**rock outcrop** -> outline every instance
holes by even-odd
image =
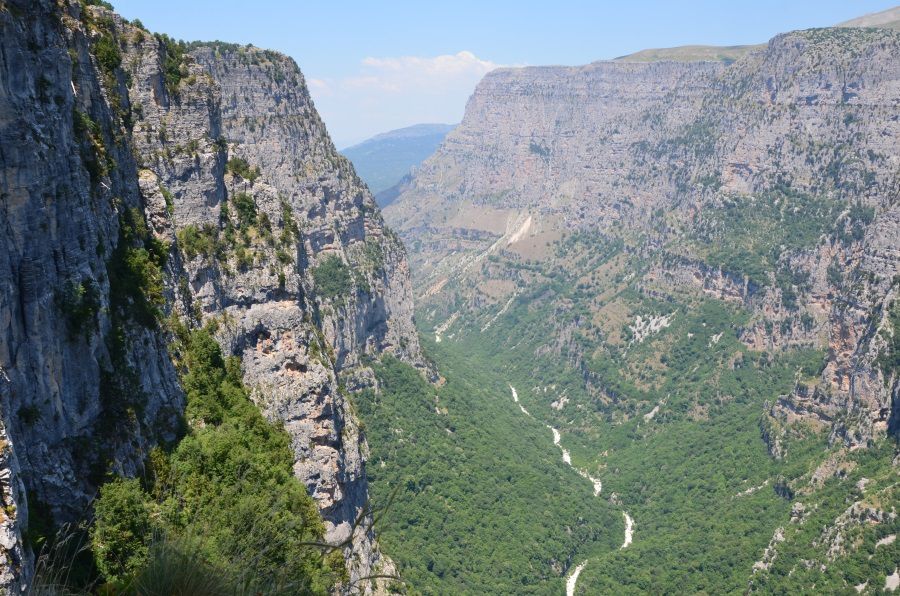
[[[284,424],[292,439],[296,473],[320,506],[330,543],[344,543],[352,591],[371,592],[370,574],[390,572],[393,564],[380,553],[371,526],[365,473],[366,443],[354,417],[349,392],[375,383],[366,361],[388,352],[425,370],[412,319],[411,289],[404,250],[398,238],[386,229],[370,194],[328,138],[295,62],[274,52],[225,44],[184,44],[151,33],[104,8],[71,2],[9,0],[0,3],[0,278],[0,389],[3,435],[0,451],[0,481],[5,508],[0,527],[0,584],[11,593],[27,586],[33,553],[22,538],[31,510],[58,524],[84,515],[106,471],[134,476],[152,445],[174,438],[184,399],[170,354],[164,317],[179,317],[196,325],[213,323],[225,353],[242,356],[244,380],[265,415]],[[122,287],[115,269],[124,234],[137,231],[145,250],[164,262],[157,303],[143,305],[134,288]]]

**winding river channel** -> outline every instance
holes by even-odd
[[[589,475],[586,471],[575,467],[572,463],[570,452],[561,445],[561,433],[555,428],[549,425],[544,425],[552,431],[553,443],[562,451],[562,461],[578,474],[592,483],[595,496],[599,496],[602,490],[602,481]],[[577,565],[569,574],[566,581],[566,596],[574,596],[578,578],[588,562],[587,558]],[[634,531],[634,520],[628,513],[623,511],[625,522],[624,540],[620,548],[625,549],[632,543]],[[514,401],[525,416],[534,418],[519,401],[516,389],[510,383],[509,387]]]

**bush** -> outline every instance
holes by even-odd
[[[185,54],[187,47],[185,43],[180,41],[175,40],[163,34],[157,34],[157,39],[163,47],[165,52],[165,56],[163,68],[166,86],[170,95],[177,96],[179,85],[184,75],[182,68]]]
[[[114,37],[108,33],[104,33],[96,42],[94,48],[94,53],[102,70],[110,77],[114,76],[114,71],[121,65],[122,59],[118,45]]]
[[[92,186],[98,184],[102,178],[108,174],[114,163],[106,151],[101,126],[87,114],[73,108],[73,130],[75,134],[81,141],[81,156],[83,164],[90,177]]]
[[[252,195],[245,193],[236,193],[233,199],[234,206],[237,213],[239,223],[243,228],[255,224],[257,220],[257,207]]]
[[[328,256],[317,266],[312,271],[314,282],[320,296],[327,299],[331,299],[349,293],[352,288],[352,277],[348,268],[338,256],[334,255]]]
[[[278,248],[276,251],[276,256],[278,261],[283,265],[287,265],[291,264],[294,260],[293,256],[285,250]]]
[[[234,252],[236,261],[237,268],[241,271],[245,271],[253,266],[254,262],[254,255],[253,251],[247,249],[243,246],[237,246]]]
[[[252,183],[259,177],[260,172],[258,167],[251,167],[245,159],[238,157],[232,157],[226,164],[226,170]]]
[[[163,294],[163,282],[161,266],[155,259],[155,255],[152,255],[146,248],[130,248],[126,251],[124,260],[128,277],[135,282],[135,286],[142,296],[140,301],[148,312],[158,316],[159,309],[165,302]]]
[[[878,356],[876,360],[877,366],[881,369],[885,382],[889,382],[895,375],[900,374],[900,300],[895,299],[890,308],[888,314],[888,324],[881,332],[886,341],[886,346]]]
[[[192,224],[183,228],[177,232],[177,238],[179,246],[188,260],[193,260],[196,256],[201,255],[205,257],[211,257],[216,253],[217,247],[218,229],[211,224],[207,224],[202,227]]]
[[[161,314],[161,308],[165,303],[163,277],[162,269],[166,261],[168,248],[150,234],[140,210],[133,209],[125,212],[120,219],[120,236],[116,248],[107,265],[107,269],[110,282],[110,306],[115,316],[126,315],[149,327],[154,325]]]
[[[300,239],[300,235],[299,229],[294,219],[292,209],[290,205],[286,200],[281,199],[282,221],[282,233],[279,240],[283,247],[291,246]]]
[[[100,307],[100,292],[95,282],[89,278],[85,278],[79,283],[67,282],[57,294],[57,305],[65,317],[70,338],[74,339],[88,332],[90,328],[96,324],[96,316]]]
[[[385,256],[383,247],[378,241],[370,240],[364,244],[364,255],[369,268],[374,272],[382,271],[384,267],[384,260]]]
[[[160,536],[152,543],[147,564],[134,579],[134,592],[138,594],[189,594],[193,596],[213,596],[219,594],[245,594],[228,581],[230,573],[226,570],[213,567],[203,557],[196,544],[188,540]]]
[[[17,416],[21,422],[28,426],[34,425],[40,418],[41,414],[39,409],[33,405],[22,406],[18,409]]]
[[[174,197],[173,193],[163,186],[160,186],[160,191],[163,196],[165,201],[167,214],[170,216],[174,215],[175,212]]]
[[[151,534],[151,526],[148,508],[148,499],[137,479],[119,479],[102,486],[94,508],[95,520],[90,533],[93,552],[98,569],[108,581],[115,582],[123,581],[146,565]]]

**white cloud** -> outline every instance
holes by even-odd
[[[317,105],[330,131],[338,146],[345,146],[386,130],[423,122],[455,123],[461,119],[466,101],[484,74],[502,65],[478,57],[468,50],[456,53],[436,56],[367,57],[360,62],[359,70],[351,76],[335,80],[309,79],[308,83]]]
[[[392,92],[401,92],[411,89],[421,89],[423,85],[431,89],[450,88],[461,84],[468,85],[479,80],[488,72],[500,66],[492,61],[480,59],[469,51],[462,51],[457,53],[432,57],[407,56],[395,58],[383,58],[367,57],[362,62],[364,72],[361,76],[348,78],[344,83],[350,88],[364,88],[373,87]]]

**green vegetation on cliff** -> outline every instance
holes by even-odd
[[[720,266],[730,273],[747,276],[752,283],[760,286],[768,284],[768,273],[776,270],[779,257],[789,250],[801,250],[814,248],[825,233],[832,230],[841,206],[836,202],[793,191],[786,189],[754,196],[725,197],[720,204],[707,206],[699,216],[694,233],[699,241],[699,250],[711,265]]]
[[[91,531],[93,550],[99,572],[113,585],[131,592],[153,573],[158,574],[159,556],[171,556],[173,547],[197,567],[212,569],[221,583],[246,592],[326,594],[343,573],[342,554],[315,545],[322,541],[324,529],[314,502],[292,472],[293,457],[287,433],[264,419],[241,382],[239,360],[225,357],[208,329],[190,331],[176,324],[176,356],[183,371],[182,382],[187,398],[187,434],[168,451],[158,449],[151,453],[144,481],[121,478],[103,486],[95,505],[95,523]]]
[[[327,299],[334,299],[346,295],[353,289],[353,278],[349,269],[338,255],[329,255],[311,271],[319,294]]]

